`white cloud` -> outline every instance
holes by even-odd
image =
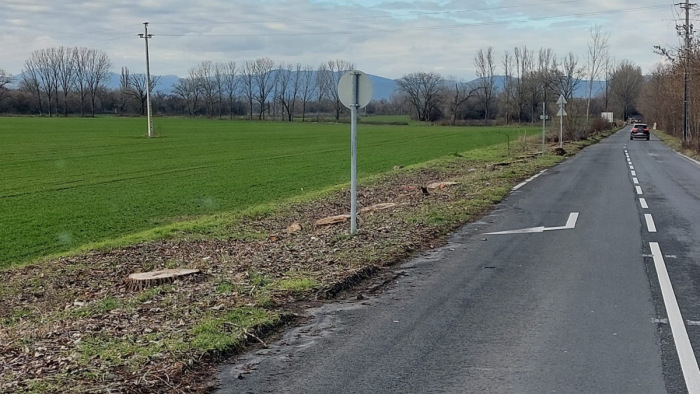
[[[205,60],[242,62],[260,57],[269,57],[279,62],[316,66],[330,59],[344,59],[353,62],[365,72],[392,78],[419,71],[435,71],[447,76],[469,79],[474,76],[473,57],[479,49],[491,46],[500,57],[504,51],[523,46],[536,50],[542,47],[552,48],[560,57],[572,51],[584,62],[591,28],[598,23],[610,34],[610,53],[617,59],[629,59],[647,71],[662,59],[653,53],[653,45],[677,45],[675,26],[679,8],[664,0],[609,0],[573,1],[569,0],[411,1],[351,0],[346,1],[292,0],[239,0],[160,1],[104,0],[83,1],[73,0],[1,0],[0,13],[0,67],[12,73],[20,72],[25,59],[35,50],[53,46],[86,46],[105,51],[112,59],[115,71],[124,65],[137,72],[144,68],[143,42],[136,35],[143,32],[143,22],[148,21],[153,40],[149,41],[153,73],[186,75],[188,69]]]

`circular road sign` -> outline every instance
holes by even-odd
[[[366,74],[361,71],[354,70],[346,73],[340,80],[338,84],[338,90],[339,98],[342,104],[349,108],[355,105],[359,108],[363,108],[371,101],[372,93],[372,84],[370,79]],[[355,79],[357,82],[357,90],[355,91]],[[356,101],[355,100],[355,92],[357,92]]]

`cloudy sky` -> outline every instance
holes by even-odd
[[[390,78],[399,78],[408,73],[424,71],[467,80],[474,77],[474,56],[478,50],[493,46],[499,66],[503,52],[526,45],[529,49],[552,48],[560,57],[572,51],[584,64],[592,26],[599,25],[609,36],[610,53],[617,60],[628,59],[647,72],[663,59],[652,52],[654,45],[676,47],[680,43],[675,26],[682,23],[682,10],[671,0],[433,0],[414,1],[388,0],[110,0],[0,0],[0,67],[13,74],[21,72],[24,60],[35,50],[58,46],[83,46],[104,51],[112,59],[114,72],[126,65],[133,72],[143,72],[145,68],[144,41],[136,36],[144,30],[143,22],[149,21],[151,73],[186,76],[188,69],[205,60],[240,63],[266,56],[278,62],[316,66],[328,60],[341,59],[353,62],[361,71]]]

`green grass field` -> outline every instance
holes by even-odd
[[[145,139],[145,118],[103,118],[91,119],[69,118],[0,118],[0,267],[28,261],[77,248],[88,243],[103,241],[155,228],[198,216],[222,212],[234,212],[350,182],[349,124],[334,124],[228,121],[174,118],[156,118],[154,122],[157,138]],[[360,125],[358,131],[358,173],[360,178],[388,171],[395,165],[409,165],[481,147],[505,142],[504,132],[511,136],[511,143],[525,128],[459,128],[420,126]],[[535,128],[527,130],[530,135],[538,132]]]

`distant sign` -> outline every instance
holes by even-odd
[[[363,108],[371,101],[372,95],[372,84],[370,79],[363,71],[353,70],[345,74],[339,81],[338,86],[339,99],[343,105],[349,108],[356,106],[356,108]]]
[[[614,119],[613,116],[613,112],[602,112],[601,115],[602,118],[607,120],[608,122],[613,123]]]

